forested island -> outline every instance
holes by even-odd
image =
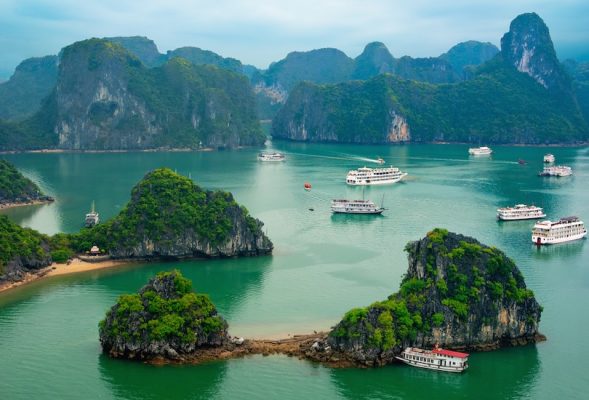
[[[230,193],[221,191],[207,191],[202,189],[191,180],[166,168],[161,168],[148,173],[131,191],[131,199],[116,217],[91,228],[84,228],[79,233],[48,236],[27,228],[23,228],[9,221],[7,217],[0,215],[0,284],[22,280],[27,274],[38,273],[54,261],[62,263],[77,254],[85,254],[94,246],[98,246],[102,254],[112,259],[134,260],[253,256],[272,253],[273,244],[262,231],[263,222],[250,216],[246,208],[238,204]]]
[[[100,338],[104,351],[114,357],[138,359],[154,362],[196,363],[213,359],[239,357],[250,354],[285,353],[335,366],[351,366],[370,367],[390,364],[405,347],[433,348],[435,344],[452,349],[489,350],[538,342],[545,339],[538,331],[542,310],[514,262],[498,249],[486,246],[472,238],[435,228],[422,239],[406,244],[409,265],[398,292],[367,307],[350,310],[330,332],[302,336],[281,340],[231,340],[225,322],[207,298],[191,292],[191,285],[177,272],[161,273],[137,294],[121,296],[100,325]]]

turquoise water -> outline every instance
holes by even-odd
[[[589,315],[583,308],[589,295],[589,249],[586,240],[539,249],[530,243],[531,221],[500,223],[495,220],[495,208],[524,202],[543,206],[551,219],[574,214],[589,220],[589,148],[555,148],[497,147],[492,157],[469,157],[464,145],[351,146],[274,142],[272,148],[288,153],[286,163],[271,164],[256,161],[257,148],[230,152],[173,153],[26,154],[4,156],[58,200],[52,205],[18,208],[4,211],[12,220],[47,233],[78,231],[93,200],[103,219],[115,215],[128,200],[130,189],[148,170],[165,165],[195,180],[202,187],[227,189],[261,221],[275,245],[274,255],[268,257],[145,264],[42,280],[0,295],[0,399],[46,398],[189,399],[276,398],[287,399],[506,398],[531,399],[584,398],[589,389],[586,337]],[[445,227],[501,248],[515,260],[545,309],[540,326],[548,341],[537,345],[472,355],[470,371],[461,375],[443,374],[397,365],[368,370],[335,370],[285,356],[255,357],[203,365],[155,367],[109,359],[100,354],[96,324],[120,294],[137,291],[157,271],[178,268],[193,281],[196,291],[208,293],[230,325],[232,334],[250,337],[284,336],[326,329],[335,324],[348,309],[369,304],[396,291],[408,264],[403,249],[408,240],[416,240],[434,227]],[[377,156],[409,173],[408,180],[394,185],[366,188],[364,196],[388,208],[382,217],[331,215],[328,204],[332,198],[361,198],[363,189],[344,185],[347,170],[371,164]],[[575,176],[565,178],[538,178],[544,152],[554,152],[558,163],[572,166]],[[309,193],[302,189],[306,181],[314,186]],[[529,161],[528,165],[517,165],[518,157]]]

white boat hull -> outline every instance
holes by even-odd
[[[428,363],[412,360],[404,359],[406,358],[396,356],[395,358],[404,363],[411,366],[439,371],[449,372],[460,373],[467,369],[468,365],[463,367],[459,367],[436,365]]]
[[[556,238],[544,237],[540,236],[532,235],[532,243],[540,245],[545,245],[563,243],[577,240],[582,239],[587,236],[587,231],[581,233],[569,236],[570,237]]]
[[[392,184],[401,181],[407,174],[405,173],[400,176],[392,179],[382,180],[373,180],[359,179],[353,180],[347,179],[346,183],[351,186],[362,186],[375,185]]]
[[[264,162],[284,162],[285,160],[285,158],[281,159],[270,159],[262,158],[258,157],[258,160]]]
[[[524,220],[534,219],[538,219],[546,217],[546,214],[540,214],[542,215],[526,216],[509,216],[497,215],[497,219],[505,221]]]
[[[354,214],[371,215],[383,214],[384,209],[371,210],[367,211],[347,210],[343,209],[333,209],[332,207],[332,212],[335,214]]]

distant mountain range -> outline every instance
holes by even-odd
[[[462,78],[455,75],[452,79],[463,79],[453,84],[429,84],[413,79],[405,79],[398,73],[379,75],[366,81],[352,81],[331,85],[320,85],[308,82],[301,83],[292,90],[286,103],[273,120],[272,136],[299,141],[318,141],[360,143],[380,143],[442,141],[481,143],[532,144],[573,143],[589,141],[587,66],[574,63],[567,64],[573,78],[558,60],[547,27],[537,14],[529,13],[517,17],[501,40],[501,52],[478,67],[464,66]],[[421,75],[422,81],[443,77],[431,71],[443,71],[431,63],[430,75]]]
[[[571,143],[588,140],[589,102],[589,64],[568,60],[561,64],[557,59],[547,27],[537,14],[518,15],[501,41],[501,51],[492,44],[470,41],[458,44],[442,55],[428,58],[394,57],[382,42],[369,43],[361,54],[353,59],[337,49],[320,49],[304,52],[293,52],[262,70],[196,47],[184,47],[161,54],[152,40],[144,37],[116,37],[83,41],[64,48],[59,55],[24,60],[10,79],[0,84],[0,150],[19,150],[42,148],[83,149],[135,149],[185,147],[232,147],[261,144],[264,140],[258,119],[273,119],[272,136],[293,140],[365,143],[384,143],[412,141],[449,141],[497,143]]]

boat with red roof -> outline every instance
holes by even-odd
[[[461,352],[443,349],[436,346],[431,351],[413,347],[407,347],[400,355],[395,357],[397,359],[409,365],[417,367],[441,371],[452,372],[462,372],[468,368],[468,360],[469,354]]]

